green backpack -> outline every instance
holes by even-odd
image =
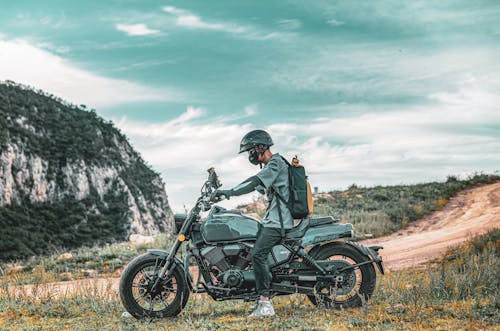
[[[312,194],[309,183],[306,176],[305,169],[299,162],[299,161],[296,155],[290,164],[283,156],[282,158],[288,166],[289,186],[289,198],[287,202],[278,194],[276,194],[280,200],[286,204],[290,211],[293,218],[296,219],[302,219],[313,213],[313,205]],[[281,226],[283,230],[281,210],[278,210],[280,217]],[[278,209],[280,208],[280,204],[278,203]]]

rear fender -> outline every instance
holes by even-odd
[[[309,255],[315,257],[316,255],[323,246],[328,245],[334,246],[341,245],[348,245],[355,249],[360,253],[370,259],[373,263],[377,265],[377,267],[381,274],[385,274],[384,269],[382,263],[382,258],[378,254],[378,250],[384,248],[381,246],[375,246],[367,247],[354,242],[331,242],[323,245],[316,245],[309,251]]]

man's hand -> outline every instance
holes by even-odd
[[[215,190],[211,195],[211,200],[216,202],[225,199],[229,199],[232,195],[232,190]]]

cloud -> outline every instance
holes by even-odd
[[[137,122],[122,118],[117,124],[131,139],[137,146],[141,146],[141,152],[150,163],[161,168],[188,168],[197,167],[204,164],[208,166],[214,161],[231,154],[235,155],[241,132],[247,130],[248,126],[244,125],[230,124],[220,122],[213,124],[205,121],[197,122],[205,112],[202,108],[188,107],[186,111],[178,117],[163,123],[149,123]]]
[[[189,11],[171,6],[165,6],[161,9],[166,13],[175,16],[175,24],[178,26],[193,30],[205,30],[218,31],[240,36],[247,39],[254,40],[285,39],[291,35],[290,33],[278,32],[273,31],[269,32],[255,27],[227,22],[210,22],[205,20],[201,17],[192,13]]]
[[[39,42],[34,45],[37,48],[50,51],[59,54],[65,54],[70,52],[71,48],[67,46],[63,46],[55,45],[51,43],[47,42],[43,41],[45,42]],[[0,35],[0,39],[2,39],[1,37]]]
[[[115,27],[120,31],[122,31],[126,33],[130,36],[140,36],[156,34],[160,32],[159,30],[152,29],[148,28],[145,24],[139,23],[141,24],[116,24]]]
[[[65,25],[66,19],[65,13],[63,11],[59,11],[59,16],[57,17],[45,16],[40,19],[40,23],[44,25],[48,26],[54,29],[58,29]]]
[[[282,20],[278,20],[278,24],[283,28],[287,30],[292,30],[299,29],[301,26],[302,28],[302,23],[300,20],[296,19],[280,19]]]
[[[134,121],[124,118],[117,121],[117,125],[130,139],[136,149],[140,151],[143,158],[157,170],[161,172],[165,180],[170,203],[178,210],[182,210],[184,204],[191,204],[197,196],[200,186],[206,178],[206,169],[214,165],[223,176],[223,182],[226,187],[231,187],[252,174],[253,169],[243,156],[238,156],[238,147],[242,134],[254,128],[249,125],[232,124],[222,121],[211,121],[205,110],[189,106],[186,111],[174,119],[161,123],[150,123]]]
[[[344,25],[345,23],[345,22],[337,20],[338,19],[332,18],[327,21],[328,24],[335,27]]]
[[[162,101],[177,100],[181,98],[180,93],[154,88],[123,80],[104,77],[82,69],[58,56],[34,46],[23,40],[14,40],[10,41],[0,40],[0,80],[12,80],[19,83],[33,86],[55,95],[75,104],[85,104],[92,107],[106,107],[119,104],[144,101]]]
[[[260,80],[264,85],[289,91],[311,93],[320,93],[327,96],[338,104],[343,102],[349,104],[365,104],[370,107],[381,103],[394,104],[407,102],[416,103],[427,103],[430,95],[440,90],[452,91],[460,86],[456,84],[471,75],[482,75],[492,72],[500,73],[497,63],[499,51],[491,47],[473,48],[459,46],[434,50],[428,52],[419,47],[412,46],[401,51],[401,45],[390,43],[361,43],[330,46],[326,45],[316,48],[309,49],[305,52],[296,52],[278,66],[263,68]]]
[[[462,175],[480,171],[492,172],[499,169],[500,159],[500,140],[498,135],[483,129],[492,124],[500,125],[500,114],[497,110],[500,99],[496,92],[500,84],[498,79],[487,80],[478,78],[472,82],[464,82],[461,89],[455,92],[443,92],[433,95],[433,104],[380,113],[371,112],[343,117],[324,117],[298,123],[282,122],[262,127],[271,134],[275,143],[273,150],[289,158],[297,154],[308,171],[312,185],[324,190],[344,188],[353,183],[367,186],[412,183],[445,179],[447,175]],[[205,168],[215,166],[226,188],[230,188],[257,172],[258,168],[250,165],[245,155],[237,154],[240,139],[247,131],[257,128],[250,124],[231,124],[231,119],[215,121],[210,120],[210,113],[200,108],[188,107],[186,111],[172,120],[162,123],[145,123],[122,119],[117,126],[126,134],[148,162],[163,174],[170,200],[175,208],[192,203],[197,196],[199,188],[206,178]],[[226,205],[234,207],[236,200],[231,200]],[[237,201],[251,201],[251,195]]]
[[[42,27],[56,30],[63,28],[67,29],[75,26],[75,23],[67,19],[65,11],[61,9],[50,10],[50,13],[46,11],[42,12],[33,10],[26,12],[17,12],[15,16],[11,16],[12,19],[9,25],[13,25],[33,28],[38,29]]]
[[[191,106],[187,108],[187,111],[177,118],[169,122],[168,121],[168,126],[175,126],[182,125],[194,119],[201,117],[205,112],[205,110],[201,108],[191,107]]]
[[[193,15],[185,15],[183,16],[179,16],[176,21],[177,25],[186,27],[194,29],[198,29],[217,30],[229,32],[233,32],[235,31],[231,28],[222,24],[207,23],[202,21],[200,17]]]
[[[428,106],[417,106],[397,111],[365,113],[354,117],[319,119],[299,129],[309,133],[310,139],[296,140],[298,152],[310,151],[304,154],[307,162],[312,170],[322,177],[336,173],[342,176],[337,183],[360,182],[365,185],[441,179],[450,174],[459,174],[481,170],[490,171],[497,170],[500,157],[496,151],[500,148],[500,140],[486,129],[493,123],[500,125],[500,114],[497,109],[500,98],[495,92],[496,88],[467,85],[457,92],[437,93],[441,97]]]
[[[257,114],[257,107],[254,103],[253,105],[249,105],[245,107],[244,112],[245,110],[245,115],[249,117],[253,116]]]
[[[190,12],[189,12],[185,10],[181,9],[171,6],[165,6],[162,8],[164,12],[171,14],[173,14],[179,16],[186,15],[190,15]]]
[[[210,23],[206,22],[200,17],[186,10],[180,9],[170,6],[163,7],[163,11],[173,15],[177,17],[175,21],[177,25],[191,29],[198,29],[211,30],[222,31],[230,33],[241,33],[248,32],[246,28],[231,24],[214,23]]]

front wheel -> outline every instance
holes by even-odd
[[[137,319],[146,318],[153,318],[172,317],[178,315],[188,299],[189,293],[183,270],[177,266],[169,279],[162,279],[154,289],[153,286],[158,278],[158,274],[165,261],[164,259],[154,255],[147,253],[137,257],[129,263],[124,271],[120,280],[119,291],[121,300],[125,308],[131,315]]]
[[[332,268],[338,269],[345,268],[347,270],[339,274],[334,282],[317,282],[315,285],[315,295],[308,296],[311,302],[315,305],[323,305],[328,308],[338,309],[354,307],[358,307],[362,305],[364,301],[368,300],[374,292],[376,281],[376,274],[372,263],[367,264],[354,268],[348,268],[352,265],[369,261],[369,257],[362,254],[355,248],[345,243],[331,243],[320,247],[312,256],[317,261],[324,261],[330,264]]]

